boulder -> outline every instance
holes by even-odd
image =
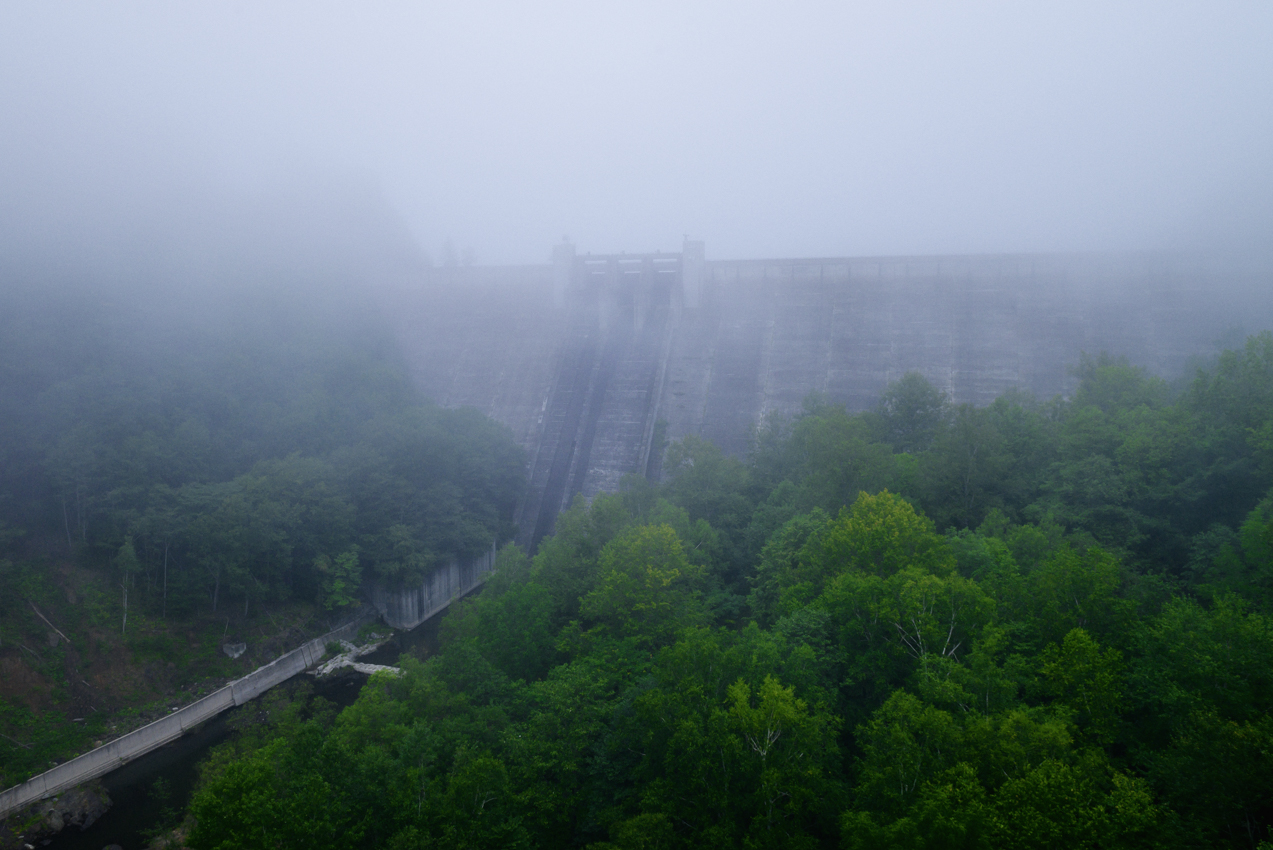
[[[26,846],[41,846],[44,841],[71,826],[78,827],[81,831],[88,828],[111,807],[111,799],[100,782],[94,781],[73,788],[50,799],[38,801],[22,811],[14,812],[0,824],[0,848],[18,848]],[[16,835],[11,831],[21,823],[22,834]]]

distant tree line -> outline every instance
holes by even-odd
[[[1273,810],[1273,337],[1265,333],[1176,389],[1108,357],[1083,360],[1075,397],[1045,402],[1013,393],[984,408],[951,405],[918,375],[890,386],[877,410],[857,416],[815,398],[795,420],[766,422],[746,460],[729,459],[703,440],[686,439],[669,448],[664,485],[629,478],[623,493],[574,504],[533,558],[508,546],[484,591],[448,614],[440,652],[424,661],[405,659],[401,678],[374,676],[354,705],[341,712],[286,710],[206,763],[192,809],[190,845],[199,848],[309,847],[876,848],[1268,847]]]
[[[416,395],[388,329],[355,292],[276,288],[175,291],[139,286],[110,291],[67,285],[11,286],[0,295],[0,537],[10,558],[68,554],[112,572],[127,605],[171,617],[235,606],[247,612],[255,601],[311,599],[329,608],[353,602],[363,578],[399,583],[417,580],[447,558],[471,556],[511,537],[512,511],[522,485],[523,459],[508,430],[472,410],[443,410]]]

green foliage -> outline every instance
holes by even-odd
[[[1239,594],[1266,609],[1273,600],[1273,495],[1268,495],[1253,508],[1236,532],[1226,526],[1216,525],[1194,538],[1191,565],[1200,584],[1214,594]]]
[[[878,433],[883,440],[891,444],[896,451],[909,453],[923,451],[930,447],[945,419],[948,409],[945,395],[920,374],[912,371],[888,386],[882,395],[876,412]]]
[[[54,758],[63,759],[67,753],[77,754],[88,750],[94,737],[103,734],[106,724],[98,717],[85,718],[80,722],[72,722],[59,712],[52,710],[39,711],[31,709],[15,700],[0,697],[0,784],[8,788],[52,767]]]
[[[704,616],[695,593],[702,580],[702,570],[691,565],[685,556],[675,531],[668,525],[631,527],[603,547],[598,563],[598,579],[592,590],[580,600],[580,615],[595,624],[594,630],[621,638],[630,638],[656,647],[668,643],[677,629],[700,624]]]
[[[1114,740],[1118,719],[1122,712],[1124,671],[1120,653],[1115,650],[1103,650],[1084,629],[1076,628],[1069,632],[1060,645],[1050,644],[1040,656],[1040,673],[1046,694],[1072,710],[1074,722],[1091,741],[1100,744],[1109,744]]]
[[[482,594],[455,605],[443,624],[444,633],[453,640],[471,640],[482,656],[508,677],[534,679],[542,677],[560,659],[555,643],[562,618],[543,582],[531,581],[531,563],[522,550],[510,544],[498,553],[494,575],[488,579]]]
[[[0,286],[0,676],[6,719],[0,722],[0,777],[21,777],[85,749],[101,731],[99,718],[124,704],[122,722],[137,721],[137,703],[185,698],[182,690],[247,672],[218,649],[224,641],[271,636],[318,625],[311,612],[347,608],[364,595],[364,583],[417,581],[442,562],[472,557],[512,537],[514,509],[523,484],[523,454],[508,430],[473,410],[444,410],[415,392],[390,328],[362,290],[333,293],[313,279],[291,290],[275,281],[212,282],[206,287],[24,282],[19,277]]]
[[[146,805],[155,818],[145,832],[152,843],[179,825],[181,819],[179,810],[173,806],[173,792],[170,781],[161,776],[152,782],[146,792]]]
[[[1123,579],[1120,563],[1113,557],[1095,546],[1081,553],[1064,546],[1024,577],[1023,615],[1039,641],[1058,644],[1074,628],[1084,629],[1105,640],[1119,643],[1127,631],[1133,612],[1133,604],[1120,595]]]
[[[875,496],[861,492],[850,509],[843,509],[834,521],[818,511],[789,521],[768,543],[762,553],[751,601],[761,613],[769,616],[791,612],[815,600],[835,577],[847,573],[885,578],[906,567],[945,575],[954,567],[944,539],[933,531],[932,523],[920,515],[902,499],[884,491]]]
[[[852,569],[884,578],[908,566],[937,574],[949,573],[953,567],[953,560],[947,552],[944,539],[934,531],[932,522],[917,512],[906,500],[885,491],[875,495],[861,493],[847,512],[843,511],[837,521],[830,526],[822,543],[821,557],[824,563],[841,563]]]
[[[333,560],[323,553],[317,556],[313,565],[319,576],[319,580],[324,599],[324,607],[328,609],[347,606],[357,601],[356,595],[361,579],[361,569],[358,558],[358,548],[356,544]]]
[[[113,563],[121,578],[121,582],[127,582],[130,577],[140,570],[140,565],[133,542],[133,537],[130,535],[126,536],[115,557]]]
[[[876,491],[893,483],[897,476],[892,447],[885,441],[878,441],[871,425],[860,417],[850,417],[843,408],[826,407],[815,416],[805,416],[793,424],[786,452],[793,476],[801,480],[799,502],[806,507],[816,506],[834,512],[838,506],[850,503],[861,491]]]
[[[187,616],[197,607],[218,610],[227,598],[250,605],[302,597],[332,609],[352,602],[362,577],[398,582],[415,581],[446,558],[473,556],[512,536],[511,518],[522,483],[523,457],[507,430],[473,410],[443,410],[415,396],[388,329],[352,299],[295,299],[275,286],[252,291],[190,294],[198,310],[156,292],[126,307],[140,293],[122,291],[117,305],[88,288],[71,298],[62,288],[0,293],[8,356],[0,381],[7,463],[0,466],[0,541],[13,543],[12,527],[30,528],[46,543],[65,540],[67,553],[114,574],[120,602],[130,613]]]
[[[506,547],[485,590],[450,614],[437,655],[422,663],[404,658],[402,678],[373,678],[356,703],[333,720],[289,720],[218,762],[197,798],[197,847],[340,841],[371,846],[988,848],[1261,846],[1273,825],[1273,629],[1268,608],[1273,506],[1267,444],[1269,409],[1244,401],[1273,387],[1273,337],[1259,337],[1173,398],[1166,384],[1110,357],[1082,359],[1075,398],[1043,404],[1014,393],[985,408],[950,408],[937,390],[914,374],[890,388],[878,411],[860,417],[813,397],[800,418],[765,422],[745,463],[693,438],[668,448],[668,482],[625,481],[622,493],[572,505],[533,557]],[[378,559],[385,564],[428,558],[399,515],[383,521],[402,554]]]

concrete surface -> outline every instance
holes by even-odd
[[[1150,255],[1020,255],[844,258],[737,261],[706,259],[702,243],[687,242],[681,254],[581,255],[569,244],[555,247],[551,265],[445,269],[400,296],[392,311],[416,383],[443,406],[474,406],[510,427],[529,455],[528,488],[518,513],[519,542],[533,549],[573,498],[614,490],[625,473],[662,474],[652,440],[659,421],[669,441],[693,435],[710,439],[731,455],[745,455],[754,428],[769,414],[795,415],[813,391],[856,412],[871,408],[889,382],[917,369],[957,403],[985,404],[1014,387],[1044,398],[1071,393],[1078,382],[1071,370],[1083,353],[1110,352],[1165,378],[1177,377],[1194,358],[1215,354],[1219,339],[1240,344],[1241,334],[1273,328],[1273,275],[1225,257]]]
[[[229,708],[243,704],[318,662],[326,652],[327,643],[352,637],[370,617],[370,608],[367,613],[350,623],[311,641],[263,666],[244,677],[162,718],[66,762],[0,793],[0,818],[35,801],[46,798],[105,774],[140,756],[176,739],[186,732]]]

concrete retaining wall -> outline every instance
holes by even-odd
[[[373,602],[355,620],[305,644],[211,694],[160,719],[0,793],[0,819],[25,806],[101,776],[173,740],[231,707],[241,705],[314,665],[324,656],[328,642],[350,639],[377,611],[393,628],[414,628],[481,584],[493,569],[496,553],[494,546],[480,557],[464,563],[454,561],[430,575],[420,586],[399,591],[373,587]]]
[[[243,704],[317,663],[325,653],[327,643],[355,636],[359,628],[373,616],[369,608],[355,620],[305,644],[211,694],[162,718],[49,770],[21,784],[0,792],[0,819],[29,804],[104,775],[130,761],[176,739],[186,732],[232,707]]]
[[[374,586],[372,592],[373,604],[384,621],[393,628],[412,629],[447,607],[452,602],[478,587],[493,570],[496,552],[494,544],[489,551],[475,559],[463,563],[453,561],[429,575],[420,585],[399,590],[391,590],[379,585]]]

